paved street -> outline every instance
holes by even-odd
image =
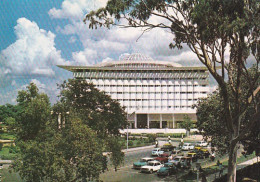
[[[164,177],[158,177],[156,173],[152,174],[148,174],[142,173],[141,174],[139,170],[132,169],[133,163],[134,162],[138,161],[140,158],[150,156],[153,148],[149,148],[151,149],[146,149],[139,151],[135,151],[126,153],[124,165],[116,172],[115,172],[113,168],[110,167],[108,171],[101,175],[101,179],[106,182],[123,182],[127,181],[132,182],[130,181],[137,182],[145,182],[149,181],[153,182],[168,181],[176,181],[176,177],[175,175]],[[179,176],[183,174],[188,171],[180,170],[177,175]],[[177,141],[176,143],[173,143],[173,145],[177,145]],[[208,160],[210,159],[206,159],[204,160]],[[203,161],[202,159],[201,162]]]

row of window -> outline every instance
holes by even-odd
[[[189,81],[205,80],[209,77],[198,77],[184,78],[180,77],[172,78],[174,77],[167,78],[163,77],[157,78],[159,77],[150,78],[152,77],[147,78],[141,77],[119,77],[115,79],[115,75],[114,77],[102,76],[86,76],[82,75],[82,76],[74,74],[75,77],[81,79],[83,77],[89,80],[96,79],[101,79],[105,81],[106,80],[111,81],[120,80],[137,81],[147,80],[150,81],[162,81],[166,80],[171,81],[177,80],[178,81]]]
[[[189,101],[196,101],[199,99],[116,99],[114,100],[121,101],[169,101],[167,102],[182,101],[184,102]]]
[[[202,92],[105,92],[108,94],[151,94],[149,95],[154,94],[206,94],[208,93],[204,91]]]
[[[192,106],[137,106],[139,107],[133,106],[129,106],[125,108],[134,108],[138,109],[143,108],[192,108]]]

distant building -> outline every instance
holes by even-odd
[[[128,113],[128,121],[130,125],[130,128],[178,128],[179,123],[183,121],[183,118],[186,113],[195,123],[196,119],[196,110],[191,107],[200,97],[207,97],[209,90],[208,82],[209,74],[206,67],[184,67],[176,63],[163,61],[156,61],[149,57],[138,53],[124,56],[118,61],[113,61],[97,64],[93,66],[58,66],[72,72],[75,78],[83,78],[92,83],[99,89],[104,91],[126,108],[126,112]]]

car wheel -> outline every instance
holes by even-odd
[[[149,172],[150,172],[151,175],[153,172],[152,168]]]

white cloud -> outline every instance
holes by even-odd
[[[188,47],[184,45],[182,50],[173,49],[175,50],[169,49],[169,45],[173,40],[174,35],[166,30],[157,28],[142,35],[143,28],[121,28],[113,26],[109,30],[103,27],[93,30],[88,28],[88,24],[83,24],[84,15],[90,11],[95,10],[106,5],[106,0],[101,0],[97,1],[93,0],[82,0],[78,1],[74,0],[64,0],[60,9],[53,8],[49,12],[50,17],[61,19],[68,19],[69,23],[63,27],[57,27],[56,30],[61,33],[73,36],[71,37],[77,36],[81,42],[84,48],[84,50],[72,53],[73,60],[77,63],[90,64],[100,62],[106,58],[109,57],[117,60],[121,54],[128,52],[129,53],[137,52],[145,54],[156,60],[164,60],[171,61],[190,66],[195,65],[199,65],[200,63],[197,58],[192,52],[188,51]],[[169,24],[169,22],[159,17],[153,16],[148,20],[153,23],[162,23]],[[86,50],[96,50],[96,52],[92,51],[93,55]],[[122,20],[121,24],[127,24],[126,20]],[[77,12],[72,12],[70,11],[77,8]],[[74,42],[74,38],[71,38],[70,42]]]
[[[84,13],[87,11],[88,12],[94,9],[105,6],[107,2],[107,0],[65,0],[62,2],[61,9],[52,8],[48,13],[49,13],[50,17],[54,18],[63,19],[82,19],[82,21],[84,17]]]
[[[25,18],[19,18],[15,27],[15,32],[17,39],[14,43],[10,45],[5,49],[1,51],[1,57],[4,58],[0,60],[0,64],[2,64],[5,70],[5,74],[22,75],[35,75],[52,76],[55,74],[51,67],[57,64],[66,64],[65,60],[61,56],[61,52],[55,48],[55,41],[54,43],[55,35],[51,32],[40,29],[36,23],[29,20]]]

